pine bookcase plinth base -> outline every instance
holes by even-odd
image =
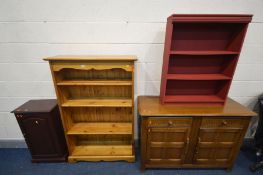
[[[92,161],[96,162],[103,161],[124,161],[131,162],[129,163],[135,162],[135,156],[133,155],[131,156],[69,156],[68,158],[68,162],[70,163],[74,163],[80,161]]]

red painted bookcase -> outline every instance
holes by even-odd
[[[167,18],[166,35],[164,49],[162,74],[160,96],[161,103],[207,103],[224,104],[229,90],[244,40],[248,25],[252,19],[252,15],[192,15],[174,14]]]

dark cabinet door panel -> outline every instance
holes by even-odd
[[[50,138],[52,138],[52,133],[49,131],[51,130],[48,121],[49,120],[42,117],[43,118],[26,118],[21,121],[24,132],[26,135],[26,140],[30,148],[32,155],[49,155],[49,156],[58,154],[57,153],[57,152],[55,144]]]

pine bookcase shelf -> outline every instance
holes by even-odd
[[[58,82],[57,85],[60,86],[69,86],[78,85],[76,86],[81,85],[79,86],[84,85],[99,85],[97,86],[101,85],[105,86],[109,85],[107,86],[116,85],[116,86],[123,85],[131,85],[133,84],[132,81],[128,80],[111,80],[113,81],[107,80],[93,80],[89,81],[85,80],[72,80],[74,81],[67,80],[63,80],[65,81]]]
[[[93,145],[91,146],[76,146],[72,153],[72,156],[129,156],[132,154],[133,150],[133,149],[132,145]]]
[[[75,123],[69,130],[67,133],[69,135],[73,135],[90,134],[132,134],[132,124],[130,123]]]
[[[135,56],[112,56],[63,55],[43,59],[49,61],[57,97],[61,114],[65,137],[68,145],[69,153],[68,162],[84,161],[113,161],[124,160],[130,162],[135,162],[134,139],[134,66]]]
[[[233,77],[248,26],[252,19],[252,15],[190,15],[174,14],[167,18],[166,35],[164,49],[162,74],[160,96],[161,103],[211,103],[223,105],[225,102]]]
[[[132,100],[130,99],[79,99],[77,100],[68,100],[60,105],[63,107],[132,107]]]

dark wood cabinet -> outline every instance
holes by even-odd
[[[67,149],[62,127],[60,119],[60,115],[56,100],[31,100],[27,102],[13,111],[15,114],[17,120],[29,149],[32,156],[32,162],[53,162],[66,161],[67,157]]]
[[[159,103],[159,97],[152,97],[142,96],[138,98],[138,108],[141,124],[140,138],[141,144],[141,169],[150,168],[224,168],[231,169],[234,163],[248,126],[249,124],[250,118],[256,114],[229,98],[227,100],[225,106],[217,105],[188,105],[169,104],[163,105]]]

